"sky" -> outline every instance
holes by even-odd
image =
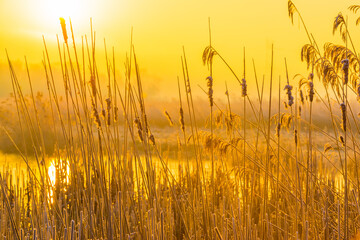
[[[69,17],[71,18],[77,42],[81,42],[81,36],[90,35],[90,17],[97,37],[97,55],[100,59],[104,57],[104,38],[108,49],[114,48],[120,79],[124,74],[124,61],[129,48],[131,32],[133,28],[133,41],[137,55],[146,93],[159,98],[170,98],[177,93],[177,76],[182,76],[181,63],[182,47],[184,46],[188,60],[190,77],[199,97],[203,94],[197,85],[206,87],[207,68],[202,63],[201,57],[204,49],[209,43],[208,18],[211,18],[212,44],[240,77],[243,72],[243,52],[245,47],[246,55],[246,78],[250,89],[254,89],[255,84],[252,58],[255,63],[258,76],[264,76],[268,81],[270,73],[271,48],[274,44],[274,78],[281,78],[285,81],[285,71],[284,58],[287,59],[290,78],[298,73],[307,75],[306,65],[300,61],[300,51],[302,46],[308,42],[305,32],[296,15],[293,26],[288,16],[286,0],[259,0],[255,1],[245,0],[171,0],[61,0],[0,0],[0,82],[3,87],[0,90],[0,97],[8,95],[10,91],[10,81],[5,49],[14,63],[20,78],[25,78],[24,55],[29,63],[32,76],[36,81],[35,88],[44,92],[42,60],[44,48],[42,37],[46,39],[52,61],[55,65],[58,60],[56,35],[62,36],[58,17],[65,17],[69,29]],[[346,9],[357,1],[315,0],[293,0],[294,3],[300,11],[309,30],[314,36],[320,46],[327,42],[341,43],[340,37],[332,35],[332,23],[339,12],[349,16],[350,28],[355,43],[360,40],[360,26],[355,26],[356,15]],[[223,96],[226,81],[231,91],[240,92],[240,86],[219,59],[214,59],[214,95]]]

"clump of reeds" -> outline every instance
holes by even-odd
[[[309,111],[309,121],[302,119],[298,113],[281,113],[281,84],[279,79],[279,106],[274,128],[277,139],[274,138],[271,118],[273,58],[271,62],[270,95],[269,104],[266,115],[262,105],[264,91],[257,86],[257,97],[247,91],[244,65],[244,76],[241,80],[217,51],[211,46],[206,49],[204,59],[212,65],[212,59],[215,54],[225,63],[240,84],[240,90],[234,95],[243,97],[244,105],[242,114],[237,113],[240,107],[231,109],[227,85],[225,95],[228,99],[228,105],[225,110],[214,99],[212,77],[207,78],[208,95],[211,107],[217,107],[216,112],[211,111],[211,125],[200,125],[198,105],[192,98],[185,54],[183,60],[188,116],[183,110],[179,82],[179,124],[185,140],[181,145],[179,135],[173,140],[166,137],[154,137],[149,123],[158,120],[145,111],[145,101],[140,74],[135,63],[136,77],[131,72],[135,57],[133,43],[126,61],[125,86],[120,86],[115,73],[115,62],[107,61],[109,88],[106,100],[102,94],[103,77],[98,71],[95,56],[95,35],[93,31],[87,57],[84,44],[81,58],[69,52],[59,50],[67,96],[66,101],[62,101],[51,72],[50,58],[45,52],[44,67],[49,96],[47,101],[36,100],[35,95],[23,96],[21,81],[17,77],[9,59],[9,65],[13,87],[10,110],[17,109],[12,115],[1,106],[0,111],[0,124],[5,135],[27,165],[23,175],[4,168],[0,177],[1,193],[0,222],[0,235],[7,239],[193,239],[334,239],[351,238],[360,227],[358,205],[359,196],[357,138],[358,132],[355,119],[351,119],[352,107],[345,95],[340,103],[344,133],[340,134],[338,127],[334,123],[332,135],[312,118],[312,109],[317,107],[314,100],[314,73],[301,80],[301,86],[307,86],[307,97],[310,107],[304,107],[304,112]],[[339,76],[327,79],[329,73],[339,75],[341,71],[341,60],[345,55],[334,56],[330,62],[330,51],[339,47],[329,46],[324,57],[316,49],[315,40],[310,36],[310,43],[304,50],[302,57],[316,70],[328,91],[327,84],[332,87],[335,97],[339,96],[336,89],[341,83]],[[55,160],[56,179],[54,184],[49,181],[46,144],[50,135],[56,139],[51,154]],[[343,164],[344,151],[349,159],[349,172],[346,176],[346,191],[337,179],[344,175]],[[288,80],[285,87],[287,106],[297,104]],[[304,135],[300,122],[309,128],[309,142],[300,141]],[[355,61],[349,59],[349,73],[359,74]],[[332,122],[331,100],[324,100],[320,94],[319,98],[329,110]],[[293,3],[289,1],[289,13],[292,17],[298,11]],[[280,135],[281,128],[294,129],[295,143],[290,132]],[[189,119],[190,138],[185,131],[185,116]],[[117,121],[118,107],[122,110],[124,122]],[[303,93],[300,88],[300,100],[305,106]],[[169,113],[165,112],[170,124],[174,124]],[[340,48],[333,54],[344,53],[344,48]],[[177,157],[176,166],[172,166],[173,156]],[[86,83],[85,71],[90,80],[89,87]],[[37,172],[33,173],[33,161],[37,167]],[[129,79],[136,78],[136,86]],[[110,112],[114,119],[110,125]],[[22,175],[26,176],[25,181],[20,180]],[[248,84],[253,79],[246,77]],[[5,125],[5,116],[10,119]],[[358,57],[354,53],[350,59]],[[171,132],[175,128],[165,128]],[[216,166],[214,159],[220,160]],[[250,110],[246,112],[247,104]]]

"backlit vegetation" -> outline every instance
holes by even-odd
[[[31,71],[25,61],[28,79],[19,79],[9,56],[8,61],[13,90],[11,97],[1,103],[0,113],[2,130],[1,142],[3,151],[15,153],[25,163],[23,168],[14,170],[4,166],[1,177],[0,235],[2,239],[67,239],[353,239],[360,228],[359,127],[357,98],[360,94],[360,65],[355,43],[348,30],[348,22],[353,20],[360,6],[349,6],[349,20],[340,13],[334,18],[333,32],[342,36],[343,44],[325,43],[322,49],[307,28],[296,6],[289,0],[288,7],[290,21],[299,18],[309,40],[301,50],[300,57],[307,67],[302,74],[288,72],[285,58],[284,78],[273,76],[273,49],[268,77],[258,77],[255,62],[246,62],[244,47],[243,72],[237,74],[211,40],[211,29],[209,20],[209,44],[203,52],[202,61],[209,71],[201,86],[208,105],[201,104],[193,99],[193,88],[185,48],[179,61],[183,75],[174,80],[174,87],[178,93],[178,103],[152,120],[148,111],[149,105],[145,100],[136,49],[131,40],[125,64],[116,62],[113,49],[108,49],[104,40],[106,63],[106,79],[99,77],[96,46],[99,42],[92,27],[90,36],[83,36],[81,42],[76,42],[71,22],[60,21],[63,35],[58,37],[58,60],[61,64],[62,79],[54,78],[52,61],[44,38],[43,65],[48,92],[35,93],[32,84]],[[213,64],[224,64],[239,83],[239,89],[228,89],[226,83],[213,75]],[[216,103],[214,82],[225,85],[224,104]],[[203,108],[209,108],[209,115],[205,120],[198,116]],[[255,82],[257,91],[251,93],[246,86]],[[245,70],[247,65],[252,65],[254,78]],[[31,92],[26,95],[22,89],[26,83]],[[124,81],[119,81],[118,67],[124,75]],[[230,95],[240,99],[234,107]],[[63,89],[56,87],[62,81]],[[322,111],[320,119],[316,111]]]

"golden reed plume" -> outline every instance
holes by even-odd
[[[61,17],[60,20],[60,22],[62,30],[64,40],[67,45],[68,35],[67,37],[67,32],[66,28],[65,19]]]

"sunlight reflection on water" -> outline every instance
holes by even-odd
[[[66,172],[63,172],[63,181],[67,184],[69,184],[70,178],[69,179],[70,173],[69,161],[64,161],[61,159],[51,159],[49,167],[47,168],[47,172],[49,179],[50,186],[48,195],[49,195],[50,202],[53,203],[54,192],[57,182],[57,181],[61,176],[57,176],[57,174],[61,174],[62,169],[66,169]]]

